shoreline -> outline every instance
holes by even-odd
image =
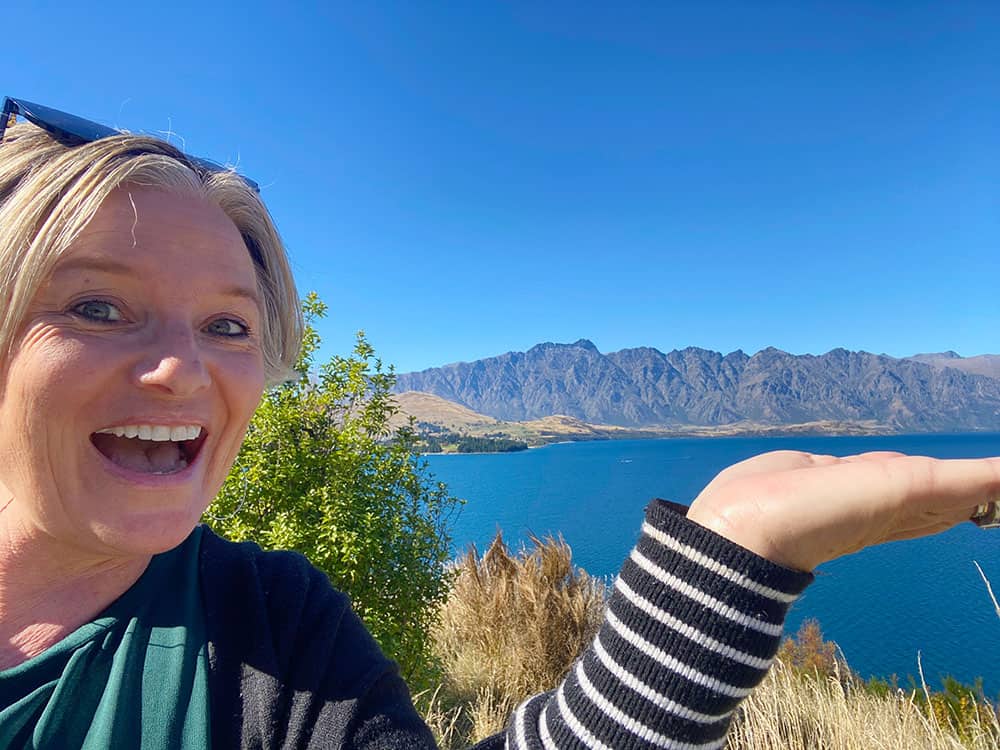
[[[429,456],[514,455],[550,446],[580,443],[613,442],[632,440],[649,441],[677,439],[783,438],[797,437],[814,438],[871,438],[929,436],[983,436],[1000,435],[1000,429],[992,431],[946,432],[899,432],[895,431],[873,432],[829,432],[792,430],[787,432],[776,429],[772,431],[752,431],[725,433],[680,432],[657,435],[630,436],[598,436],[575,439],[547,441],[536,445],[528,445],[526,449],[514,451],[440,452],[420,452],[419,456]]]

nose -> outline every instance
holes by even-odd
[[[156,333],[147,350],[136,365],[135,379],[142,387],[154,389],[168,395],[183,397],[190,396],[209,386],[211,377],[198,344],[196,334],[187,327],[174,325],[161,329]]]

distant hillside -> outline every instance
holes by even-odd
[[[952,351],[942,353],[919,354],[907,359],[930,365],[938,369],[951,368],[972,374],[977,374],[1000,379],[1000,355],[993,355],[987,354],[964,358]]]
[[[464,406],[429,393],[410,391],[396,394],[395,398],[401,412],[393,421],[394,426],[401,425],[409,415],[414,417],[418,423],[423,422],[456,431],[462,431],[470,428],[491,427],[499,423],[496,419],[476,412]]]
[[[428,393],[409,391],[395,395],[400,412],[393,420],[393,426],[400,426],[411,416],[416,420],[419,433],[436,434],[443,430],[472,437],[486,437],[522,440],[531,445],[540,445],[554,441],[603,439],[641,437],[658,437],[665,433],[658,431],[639,430],[620,426],[590,424],[566,415],[552,415],[534,420],[505,422],[475,412],[463,406]]]
[[[771,347],[750,356],[741,351],[726,354],[692,347],[667,353],[646,347],[601,354],[591,341],[581,340],[571,344],[542,343],[529,350],[397,376],[397,390],[428,392],[498,420],[520,422],[561,414],[589,423],[637,428],[751,424],[765,428],[769,426],[825,422],[878,424],[886,431],[939,431],[1000,430],[1000,379],[966,371],[955,365],[968,361],[954,355],[918,355],[927,361],[836,349],[822,355],[793,355]],[[994,356],[971,358],[973,368],[986,368]]]

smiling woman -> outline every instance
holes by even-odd
[[[414,710],[406,686],[339,593],[301,556],[223,540],[197,522],[226,479],[264,387],[289,375],[299,350],[303,322],[284,249],[252,182],[154,139],[124,134],[36,105],[8,100],[4,112],[24,115],[32,124],[0,124],[0,600],[0,747],[136,747],[431,748],[434,739]],[[842,458],[785,452],[760,456],[723,471],[687,509],[658,500],[650,504],[638,544],[624,564],[598,636],[559,686],[520,705],[504,734],[484,740],[483,748],[721,748],[738,704],[763,677],[777,649],[785,614],[821,562],[871,544],[937,532],[969,518],[992,519],[1000,481],[998,461],[940,461],[886,453]]]
[[[198,195],[130,185],[111,191],[92,218],[54,260],[52,271],[25,311],[7,367],[0,422],[24,428],[2,431],[0,455],[15,457],[19,466],[32,465],[22,481],[8,487],[17,497],[39,497],[39,504],[20,503],[7,511],[11,520],[30,512],[32,524],[54,540],[90,546],[93,554],[153,554],[181,543],[202,515],[205,500],[217,493],[234,459],[265,383],[261,317],[254,266],[238,230],[222,210]]]

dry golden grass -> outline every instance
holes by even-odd
[[[765,680],[744,703],[729,735],[728,749],[733,750],[943,750],[996,750],[1000,727],[993,711],[968,711],[962,727],[953,727],[935,713],[930,716],[910,697],[902,691],[880,696],[868,693],[852,680],[833,675],[826,678],[806,676],[778,661]]]
[[[461,749],[503,729],[515,708],[525,697],[554,688],[595,634],[602,618],[606,592],[604,584],[572,566],[569,547],[561,540],[533,540],[534,546],[513,556],[498,535],[482,559],[473,550],[456,562],[457,576],[449,599],[442,610],[434,644],[446,680],[436,692],[415,697],[443,750]],[[963,698],[950,704],[943,694],[914,695],[898,690],[871,691],[835,655],[835,646],[823,640],[817,625],[811,624],[800,630],[797,639],[786,643],[766,680],[741,707],[729,735],[728,750],[1000,750],[1000,725],[993,707]]]
[[[412,416],[417,420],[441,425],[454,430],[459,430],[474,426],[494,426],[500,422],[496,419],[476,412],[460,404],[452,402],[432,394],[418,391],[409,391],[393,395],[400,410],[391,420],[392,427],[400,427],[406,424],[408,416]]]
[[[457,573],[449,600],[443,608],[435,635],[435,648],[447,679],[431,705],[437,713],[432,724],[453,725],[452,736],[458,731],[465,733],[464,740],[475,741],[501,730],[518,703],[530,695],[550,689],[560,681],[581,651],[591,642],[600,623],[605,599],[605,584],[572,566],[570,548],[560,539],[533,540],[533,547],[513,556],[499,534],[481,559],[474,548],[457,561]]]

